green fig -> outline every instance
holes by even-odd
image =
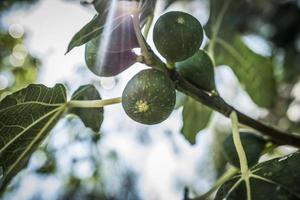
[[[100,39],[99,37],[90,41],[86,44],[85,53],[85,60],[88,67],[94,74],[99,76],[106,77],[116,76],[128,68],[136,62],[137,56],[135,53],[130,50],[125,51],[121,52],[103,52],[99,49],[100,43]]]
[[[247,157],[248,165],[250,167],[254,166],[258,161],[265,146],[266,142],[261,138],[257,136],[252,133],[245,132],[241,132],[240,135],[241,141]],[[226,160],[232,165],[239,168],[240,166],[239,158],[235,147],[232,135],[230,135],[224,140],[223,145],[223,153]]]
[[[212,61],[206,52],[202,50],[198,50],[193,56],[183,61],[176,63],[176,68],[177,70],[184,78],[198,87],[204,90],[209,91],[215,90],[214,70],[214,66]]]
[[[154,43],[156,47],[159,52],[167,61],[171,62],[175,62],[182,61],[194,55],[196,51],[200,48],[203,40],[203,30],[202,26],[198,20],[194,17],[189,14],[183,12],[173,11],[174,12],[169,12],[161,16],[157,21],[154,27],[153,38]]]
[[[176,100],[176,96],[175,87],[173,83],[169,78],[169,77],[162,72],[158,70],[152,69],[147,69],[140,72],[133,77],[128,83],[125,88],[123,92],[122,99],[122,104],[125,111],[129,117],[138,122],[144,124],[150,125],[159,123],[167,119],[172,112],[174,108]]]

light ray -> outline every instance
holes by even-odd
[[[112,32],[117,29],[121,27],[121,34],[119,35],[121,44],[120,45],[121,50],[122,49],[126,49],[124,48],[126,44],[126,43],[129,38],[125,38],[121,36],[125,35],[125,33],[129,31],[128,27],[126,26],[122,26],[122,23],[126,21],[130,16],[131,18],[132,13],[135,13],[139,7],[139,3],[135,1],[126,1],[112,0],[110,6],[109,4],[108,12],[106,20],[101,38],[99,45],[99,50],[97,53],[97,58],[96,62],[98,67],[100,68],[99,70],[101,73],[103,67],[106,62],[106,56],[110,51],[109,49],[110,41],[115,39],[116,38],[111,38],[112,36]],[[111,67],[115,67],[117,66],[113,66]]]
[[[102,72],[102,67],[104,64],[106,60],[105,56],[110,39],[111,35],[110,34],[111,32],[114,19],[114,17],[117,7],[117,0],[112,0],[107,17],[105,26],[103,32],[102,37],[100,41],[100,46],[99,50],[97,54],[97,64],[100,68],[100,70],[98,71]]]

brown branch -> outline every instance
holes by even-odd
[[[240,123],[259,131],[262,135],[267,136],[269,140],[276,144],[283,145],[289,145],[297,147],[300,147],[300,135],[291,134],[277,129],[257,120],[256,120],[237,110],[235,108],[224,101],[223,98],[218,95],[212,95],[201,89],[197,87],[183,78],[176,70],[167,70],[165,63],[160,60],[151,50],[152,54],[152,62],[148,63],[151,67],[157,68],[161,70],[163,69],[170,77],[174,82],[177,90],[193,98],[197,101],[224,115],[228,118],[232,111],[236,111]]]

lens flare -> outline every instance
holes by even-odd
[[[132,19],[132,15],[137,12],[139,7],[139,3],[135,1],[126,1],[112,0],[109,7],[106,20],[99,44],[99,50],[97,53],[97,58],[96,62],[100,72],[103,70],[103,66],[106,64],[107,54],[114,53],[118,56],[122,55],[121,52],[125,52],[132,49],[131,47],[136,47],[131,42],[135,43],[131,36],[135,34],[131,34],[130,24]],[[118,46],[120,50],[112,49],[112,43],[120,43]],[[113,67],[115,66],[110,66]]]

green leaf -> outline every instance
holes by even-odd
[[[224,64],[230,66],[245,89],[252,99],[257,105],[262,107],[269,108],[273,105],[276,98],[277,92],[275,77],[274,76],[273,65],[272,61],[268,58],[262,56],[254,52],[242,41],[241,37],[235,35],[230,43],[218,38],[216,47],[218,50],[215,54],[215,59],[216,65],[222,65]]]
[[[272,107],[276,98],[277,92],[272,60],[270,58],[264,57],[252,51],[243,41],[239,32],[239,31],[244,30],[251,13],[250,8],[256,3],[243,0],[232,1],[234,0],[228,0],[221,2],[217,0],[210,0],[210,17],[208,22],[205,27],[206,34],[210,37],[211,40],[207,50],[213,55],[216,65],[226,65],[230,66],[249,95],[258,106],[268,108]],[[245,10],[245,17],[240,17],[240,13],[241,8]]]
[[[182,133],[185,137],[191,144],[195,144],[196,134],[200,131],[206,127],[210,120],[210,117],[212,113],[211,109],[189,97],[185,102],[184,105],[182,114],[183,120],[183,126],[181,131]]]
[[[0,190],[3,190],[4,188],[9,182],[26,164],[30,156],[45,138],[56,124],[65,110],[66,106],[66,92],[64,86],[58,83],[55,87],[51,88],[41,85],[30,85],[26,88],[5,97],[0,103],[0,168],[4,171],[0,181]]]
[[[109,7],[110,3],[106,2],[104,3],[109,9],[104,9],[103,7],[104,11],[97,15],[74,36],[68,46],[67,53],[75,47],[82,45],[95,38],[101,35],[101,40],[106,40],[107,44],[103,46],[103,51],[112,52],[120,52],[132,49],[139,46],[135,33],[134,29],[132,16],[139,4],[135,1],[118,1],[113,9]],[[101,6],[102,4],[100,0]]]
[[[265,141],[261,138],[257,136],[252,133],[244,132],[240,132],[240,136],[243,147],[245,151],[248,163],[248,166],[252,166],[256,164],[257,164],[261,154],[264,149],[265,145]],[[234,144],[232,135],[230,135],[224,140],[223,145],[223,152],[224,156],[229,163],[238,168],[240,167],[240,163],[236,148]]]
[[[216,0],[210,0],[210,14],[209,19],[204,28],[207,35],[210,39],[217,36],[222,38],[226,40],[232,38],[233,35],[246,31],[244,30],[249,24],[250,16],[254,16],[253,11],[253,7],[258,4],[256,0],[252,1],[242,0],[226,0],[222,1]],[[258,0],[260,3],[262,6],[263,2]],[[243,12],[240,10],[243,9]]]
[[[250,178],[250,188],[246,189],[244,181],[240,175],[234,177],[221,186],[216,195],[215,200],[221,200],[225,199],[230,200],[247,200],[247,190],[251,195],[251,199],[256,200],[296,200],[300,199],[300,171],[299,167],[300,159],[300,151],[281,158],[274,159],[257,165],[251,169]]]
[[[96,0],[92,1],[92,3],[94,7],[99,14],[103,14],[103,13],[107,12],[108,8],[111,4],[112,1],[110,0]]]
[[[85,126],[90,128],[97,133],[100,129],[101,125],[103,121],[103,115],[104,109],[102,108],[72,108],[69,112],[74,114],[78,116],[83,122]],[[97,89],[92,85],[86,85],[79,87],[79,89],[75,91],[73,95],[72,96],[72,100],[98,100],[102,99]]]
[[[98,36],[102,33],[104,24],[106,19],[106,15],[95,15],[93,19],[80,30],[74,35],[69,44],[68,47],[66,54],[72,50],[74,48],[78,46],[80,46],[86,43],[92,39],[97,37]]]

